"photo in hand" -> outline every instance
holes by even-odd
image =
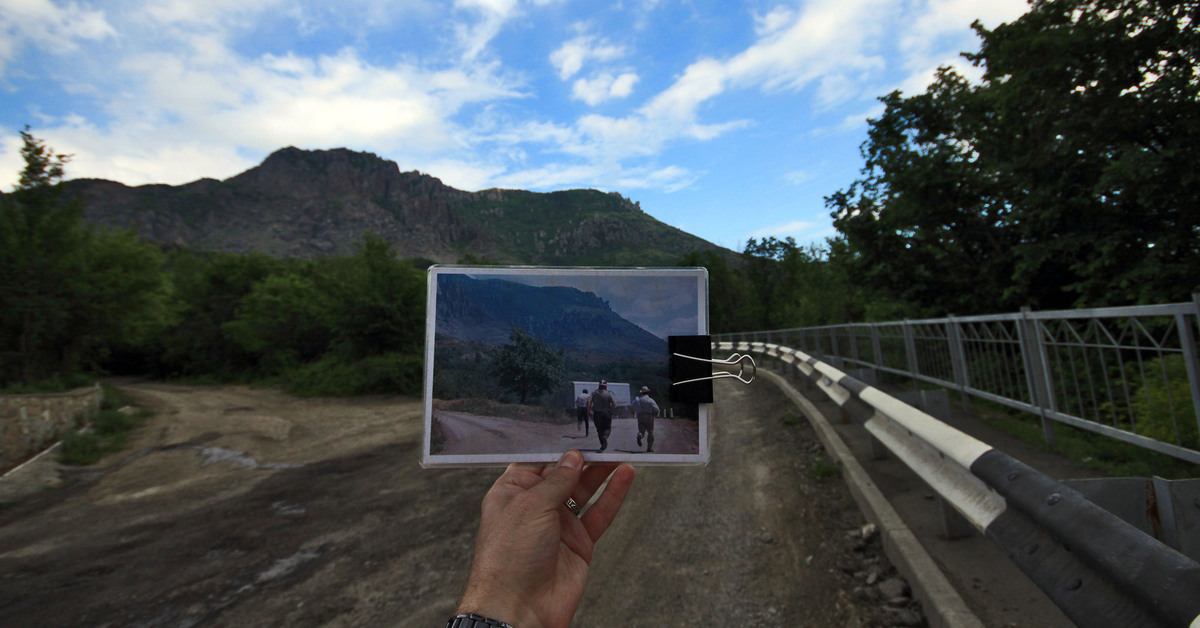
[[[626,269],[432,266],[428,275],[424,409],[425,431],[421,465],[500,465],[516,462],[555,462],[566,450],[579,449],[588,461],[622,461],[657,464],[705,464],[709,458],[708,431],[709,404],[690,404],[670,401],[668,337],[708,335],[708,277],[704,268]]]

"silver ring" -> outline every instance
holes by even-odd
[[[573,498],[569,497],[566,501],[565,504],[572,513],[576,516],[580,516],[581,512],[580,508]]]

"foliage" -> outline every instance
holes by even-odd
[[[1170,355],[1147,361],[1143,366],[1145,372],[1153,375],[1145,380],[1145,384],[1134,393],[1131,405],[1136,433],[1164,442],[1173,443],[1200,451],[1200,437],[1183,355]],[[1135,370],[1135,365],[1127,365],[1126,369]],[[1132,373],[1130,379],[1137,381],[1136,376]],[[1160,373],[1165,377],[1158,377]]]
[[[944,68],[925,93],[903,98],[898,91],[883,98],[885,113],[870,123],[862,179],[827,198],[836,226],[846,239],[852,271],[872,290],[931,315],[1013,310],[1026,304],[1040,309],[1088,305],[1113,305],[1181,300],[1200,285],[1200,160],[1193,148],[1200,139],[1200,44],[1194,7],[1166,0],[1035,0],[1026,16],[990,31],[975,23],[983,45],[967,58],[987,70],[978,86]]]
[[[503,389],[517,396],[520,404],[524,405],[529,399],[553,390],[564,381],[564,353],[562,349],[555,350],[540,339],[527,333],[518,327],[513,327],[510,332],[509,343],[500,347],[494,355],[492,372]]]
[[[0,286],[0,348],[0,383],[32,383],[57,376],[62,377],[94,367],[114,346],[139,342],[165,324],[166,287],[159,269],[163,258],[158,250],[127,232],[94,232],[84,225],[79,202],[61,202],[61,182],[69,156],[54,153],[26,130],[21,132],[25,167],[14,191],[0,199]]]
[[[105,455],[119,451],[124,447],[132,431],[152,414],[148,410],[142,409],[120,411],[129,404],[127,399],[119,390],[104,385],[103,390],[103,399],[100,410],[89,426],[83,430],[69,434],[63,441],[60,453],[60,459],[64,464],[75,465],[88,465],[97,462]]]
[[[387,353],[353,361],[334,355],[328,355],[315,362],[298,367],[288,372],[284,377],[287,391],[300,396],[347,396],[373,394],[413,394],[420,389],[423,373],[423,362],[418,355],[398,353]]]

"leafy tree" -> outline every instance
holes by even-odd
[[[966,56],[986,71],[978,86],[945,68],[925,93],[905,98],[897,92],[884,97],[885,114],[871,122],[862,179],[827,198],[837,228],[845,237],[854,274],[871,290],[930,314],[1007,310],[1026,305],[1043,308],[1181,300],[1200,284],[1200,158],[1193,149],[1200,137],[1200,42],[1195,5],[1164,0],[1035,0],[1026,16],[991,30],[974,24],[983,41],[979,52]]]
[[[199,253],[183,250],[176,253],[171,260],[174,303],[174,322],[161,336],[159,375],[167,376],[215,375],[224,378],[239,373],[246,374],[257,368],[259,357],[230,336],[225,326],[234,320],[242,300],[251,293],[256,284],[285,269],[286,263],[261,254]]]
[[[93,367],[115,345],[134,342],[163,320],[165,292],[159,252],[128,233],[95,233],[84,225],[79,201],[62,202],[60,185],[69,156],[55,153],[26,128],[21,134],[23,144],[21,152],[25,165],[14,191],[0,199],[0,295],[0,369],[0,381],[28,383]]]
[[[501,386],[517,395],[521,404],[525,404],[529,399],[553,390],[564,381],[564,353],[562,349],[554,350],[542,340],[517,327],[513,327],[510,334],[509,343],[500,347],[494,355],[493,375],[497,377]]]
[[[676,266],[687,267],[705,267],[709,274],[709,306],[710,328],[713,333],[719,333],[752,329],[758,325],[752,313],[746,306],[751,300],[748,285],[738,270],[730,266],[722,256],[711,250],[689,252],[676,262]]]
[[[275,372],[284,367],[313,360],[324,354],[329,346],[332,334],[329,324],[330,300],[329,295],[319,290],[311,279],[296,273],[282,273],[271,275],[254,284],[253,289],[240,301],[235,319],[222,325],[222,330],[245,350],[261,357],[266,372]]]
[[[421,354],[424,335],[425,301],[425,276],[410,263],[397,258],[389,242],[372,233],[367,233],[353,256],[328,261],[317,267],[318,282],[332,297],[332,325],[336,335],[335,348],[350,360],[391,352],[404,352],[416,355]]]

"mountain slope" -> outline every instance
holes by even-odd
[[[82,198],[86,220],[109,228],[132,228],[152,242],[239,253],[258,251],[281,257],[310,257],[348,253],[368,230],[395,244],[400,255],[453,264],[467,254],[504,263],[564,265],[669,265],[691,250],[715,250],[734,259],[736,254],[655,220],[619,194],[585,190],[539,193],[516,190],[461,191],[445,185],[434,177],[416,172],[401,172],[395,163],[370,154],[343,149],[308,151],[288,147],[271,154],[261,165],[224,181],[204,179],[181,186],[151,185],[132,187],[109,181],[85,179],[66,182],[67,195]]]
[[[619,360],[631,358],[650,361],[664,360],[667,352],[667,342],[618,315],[606,302],[595,294],[568,287],[536,287],[499,279],[478,279],[458,274],[443,274],[439,278],[436,320],[438,334],[460,341],[496,345],[508,343],[512,327],[519,327],[553,347],[565,349],[577,359]]]

